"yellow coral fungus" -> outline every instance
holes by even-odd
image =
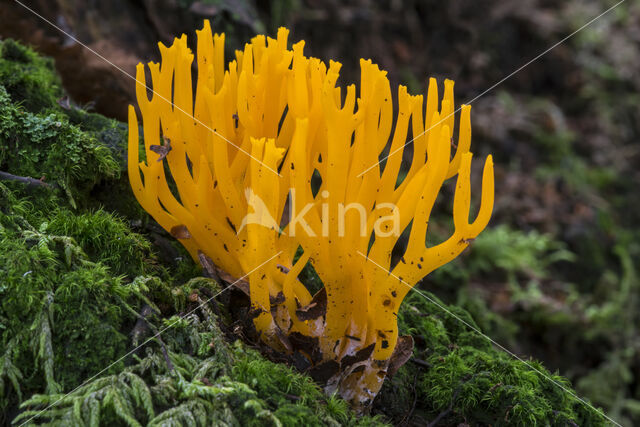
[[[129,177],[138,202],[167,230],[172,232],[197,260],[199,250],[234,277],[248,276],[253,322],[263,341],[279,351],[303,358],[312,376],[323,381],[328,392],[337,391],[360,408],[370,402],[381,387],[398,340],[396,313],[410,286],[435,269],[457,257],[488,224],[493,204],[493,167],[490,155],[484,165],[481,205],[476,220],[469,223],[471,152],[470,106],[461,106],[456,154],[451,156],[454,124],[453,82],[446,79],[440,104],[436,80],[430,79],[425,108],[422,95],[410,96],[404,86],[398,87],[396,115],[387,74],[369,60],[361,60],[361,88],[336,86],[341,64],[331,61],[328,67],[319,59],[304,57],[302,41],[287,48],[288,29],[280,28],[276,39],[257,36],[224,68],[224,35],[213,35],[207,21],[197,38],[197,80],[194,100],[191,69],[194,58],[183,35],[168,48],[160,44],[162,64],[148,63],[154,93],[148,93],[143,64],[137,67],[137,99],[143,122],[145,161],[139,162],[138,119],[133,105],[129,110]],[[450,238],[435,246],[426,248],[425,239],[431,210],[444,181],[457,175],[453,214],[455,230]],[[296,277],[310,261],[325,286],[315,297]],[[377,266],[391,267],[391,255],[400,233],[412,223],[405,254],[390,274]],[[410,132],[413,136],[411,165],[399,184],[403,149]],[[394,154],[378,164],[384,149]],[[256,270],[276,253],[280,255]]]

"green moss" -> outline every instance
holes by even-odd
[[[30,193],[36,195],[43,211],[49,211],[52,206],[63,203],[72,207],[89,207],[95,209],[105,206],[136,219],[142,219],[147,216],[132,196],[126,176],[126,158],[127,128],[126,124],[84,110],[73,105],[63,108],[57,101],[63,93],[51,59],[39,56],[31,49],[11,40],[0,41],[0,170],[16,175],[39,179],[43,176],[46,183],[53,184],[51,189],[35,188]],[[24,188],[24,184],[11,183],[11,188],[16,189]]]
[[[83,214],[75,214],[68,210],[58,210],[53,215],[50,220],[41,225],[47,233],[71,236],[93,262],[100,262],[110,267],[111,271],[114,275],[124,275],[132,279],[139,275],[159,273],[160,269],[150,244],[144,237],[131,231],[128,225],[119,217],[102,210]]]
[[[36,113],[55,106],[56,100],[62,96],[62,91],[59,77],[55,73],[53,61],[51,59],[39,56],[33,50],[9,39],[0,42],[0,81],[14,101],[19,103],[29,112]]]
[[[90,190],[102,179],[115,177],[120,173],[120,167],[107,147],[96,140],[93,136],[82,131],[76,126],[70,124],[66,116],[58,112],[46,114],[36,114],[25,111],[13,102],[4,87],[0,84],[0,147],[2,148],[0,156],[0,170],[16,175],[42,179],[55,187],[47,189],[40,188],[38,194],[51,197],[57,196],[75,208],[77,202],[86,199]],[[16,184],[13,188],[21,188],[24,184]]]
[[[356,418],[343,401],[334,397],[327,398],[311,379],[285,366],[265,360],[258,352],[237,341],[231,345],[218,327],[218,319],[210,304],[200,305],[205,295],[216,291],[216,284],[207,279],[195,279],[172,292],[175,307],[182,309],[184,318],[175,316],[163,319],[152,316],[147,319],[154,331],[162,327],[162,340],[152,338],[130,365],[118,369],[110,375],[103,375],[84,384],[55,406],[41,413],[36,409],[54,403],[60,397],[55,391],[33,396],[21,406],[27,410],[13,422],[24,421],[35,415],[37,422],[47,421],[55,425],[73,424],[80,425],[197,425],[265,426],[384,425],[379,419],[374,417]]]
[[[103,116],[99,114],[89,112],[77,107],[73,107],[63,111],[68,118],[70,123],[76,126],[81,130],[90,134],[95,137],[98,141],[110,149],[114,157],[120,165],[122,171],[126,171],[127,154],[126,152],[127,148],[128,128],[126,124]]]
[[[0,410],[6,423],[17,415],[20,401],[25,411],[12,422],[26,421],[34,415],[39,422],[48,420],[54,425],[157,425],[171,423],[201,425],[355,425],[360,423],[342,400],[326,397],[310,378],[283,365],[270,362],[238,341],[231,346],[220,328],[215,303],[200,305],[221,291],[211,279],[197,278],[170,290],[160,279],[140,275],[128,284],[112,273],[144,272],[146,267],[139,266],[149,250],[142,237],[131,233],[122,221],[102,211],[77,216],[66,210],[53,211],[50,218],[32,215],[41,222],[31,225],[24,214],[33,210],[0,183],[0,344]],[[38,409],[57,401],[63,392],[72,392],[62,402],[40,414]],[[122,358],[132,346],[145,345],[129,357]],[[364,424],[381,424],[374,418],[363,418]],[[143,306],[152,310],[143,316]],[[161,330],[161,338],[154,337]]]
[[[48,232],[46,227],[35,228],[19,213],[29,209],[0,184],[0,251],[0,345],[5,368],[0,373],[0,412],[10,414],[9,408],[14,407],[22,397],[37,392],[55,393],[73,388],[83,380],[97,373],[124,354],[129,340],[125,331],[131,327],[138,309],[149,300],[143,294],[159,294],[158,286],[143,286],[139,283],[127,284],[120,278],[112,275],[107,267],[98,260],[92,262],[70,236]],[[124,366],[122,360],[110,367],[109,371],[116,371]],[[15,383],[11,378],[21,378]]]
[[[538,362],[530,360],[525,363],[492,346],[490,342],[445,311],[440,305],[475,328],[478,328],[469,315],[459,308],[443,304],[434,295],[426,293],[436,304],[412,292],[403,304],[398,317],[401,331],[410,332],[416,337],[417,344],[414,356],[422,361],[420,365],[411,362],[402,367],[396,376],[385,383],[378,402],[386,415],[398,420],[411,411],[414,423],[427,423],[439,417],[441,425],[455,425],[463,422],[467,423],[497,425],[565,425],[573,423],[580,425],[606,425],[601,413],[592,410],[570,396],[571,386],[565,378],[550,373]]]
[[[129,284],[112,275],[102,260],[115,269],[127,259],[108,255],[123,253],[120,246],[113,247],[94,235],[99,231],[125,240],[124,248],[142,237],[130,235],[122,222],[103,212],[75,216],[61,209],[36,228],[21,216],[30,209],[0,184],[1,205],[0,222],[0,274],[2,363],[0,373],[0,409],[2,413],[17,415],[16,407],[22,399],[29,398],[22,406],[28,410],[13,422],[25,421],[38,413],[37,408],[57,401],[61,392],[73,392],[56,406],[37,416],[38,421],[50,420],[54,425],[98,425],[186,423],[195,421],[195,425],[341,425],[356,425],[357,420],[344,402],[326,398],[311,379],[283,365],[270,362],[239,342],[230,345],[220,329],[213,305],[198,306],[220,291],[215,282],[202,278],[194,279],[170,291],[159,279],[139,276]],[[135,344],[147,344],[132,358],[120,358]],[[152,309],[140,331],[141,308],[146,305]],[[162,340],[151,335],[161,330]],[[81,383],[96,374],[96,378],[85,384]],[[171,313],[179,313],[184,317],[166,316]],[[138,259],[135,251],[127,256]],[[91,259],[82,250],[92,253]]]
[[[434,280],[448,281],[453,280],[463,285],[469,277],[490,273],[494,274],[499,273],[508,281],[515,283],[518,276],[525,274],[543,279],[547,274],[551,265],[560,261],[572,261],[576,259],[575,255],[566,249],[565,245],[547,234],[542,234],[534,230],[527,232],[520,231],[503,224],[486,230],[473,242],[472,249],[466,256],[444,266],[433,273]]]

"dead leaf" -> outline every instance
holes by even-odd
[[[171,236],[178,239],[186,239],[191,238],[191,234],[190,233],[185,225],[179,225],[172,227],[170,231]]]
[[[300,321],[313,320],[325,315],[326,311],[327,301],[326,290],[323,288],[315,294],[309,305],[296,309],[296,315]]]
[[[321,351],[319,347],[319,341],[318,337],[310,337],[302,334],[298,332],[292,332],[288,337],[295,351],[296,350],[302,352],[308,356],[313,364],[319,363],[322,359],[322,355]]]
[[[321,384],[325,384],[330,379],[339,372],[340,366],[338,362],[334,360],[330,360],[319,365],[313,367],[309,369],[308,374],[317,382]]]
[[[284,332],[276,325],[275,330],[275,334],[279,341],[288,353],[291,353],[293,350],[292,344]]]
[[[252,308],[247,314],[249,319],[253,320],[254,319],[261,315],[262,313],[266,313],[265,312],[261,307],[252,307]]]
[[[275,296],[270,295],[270,299],[271,309],[273,311],[275,306],[279,305],[285,302],[285,297],[282,291],[281,291]]]
[[[71,106],[69,97],[68,96],[64,96],[64,97],[58,99],[57,102],[60,107],[65,110],[71,110]]]
[[[347,355],[342,358],[341,363],[341,370],[344,371],[347,367],[352,365],[366,360],[370,357],[373,352],[375,347],[375,343],[372,344],[362,349],[357,352],[352,356]]]
[[[300,372],[304,372],[311,366],[311,362],[304,354],[299,351],[295,351],[291,357],[293,364]]]
[[[164,160],[171,150],[172,149],[170,139],[165,137],[164,138],[165,145],[150,145],[149,149],[159,155],[157,162]]]
[[[392,355],[389,360],[389,365],[387,369],[387,376],[393,376],[397,372],[399,368],[405,364],[410,358],[413,354],[414,342],[413,337],[409,335],[399,337],[395,348]]]
[[[198,250],[198,257],[201,265],[209,277],[215,279],[220,279],[217,273],[217,269],[212,260],[202,252],[203,251]]]
[[[226,285],[232,285],[250,297],[249,289],[249,285],[248,281],[241,279],[237,279],[228,273],[216,266],[211,259],[202,252],[198,250],[198,257],[203,268],[211,278],[220,281],[225,282]]]

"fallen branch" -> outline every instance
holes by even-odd
[[[52,185],[48,184],[49,183],[44,182],[44,177],[37,179],[29,177],[24,177],[11,174],[6,172],[0,171],[0,179],[21,182],[33,187],[36,186],[42,186],[46,188],[52,188]]]
[[[420,367],[427,369],[429,369],[431,368],[431,364],[421,359],[415,358],[416,357],[409,359],[409,361]]]

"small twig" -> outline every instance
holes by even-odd
[[[155,334],[156,334],[156,338],[160,344],[163,355],[167,364],[167,366],[170,372],[173,372],[174,368],[169,356],[167,349],[165,344],[161,338],[160,334],[155,327],[151,326],[152,330],[154,330]]]
[[[197,294],[195,297],[198,305],[207,322],[211,325],[217,325],[216,319],[215,315],[207,304],[207,301],[202,300]],[[212,298],[212,306],[216,306],[215,302]]]
[[[431,422],[426,427],[435,427],[441,420],[452,412],[454,404],[464,384],[472,380],[479,375],[485,375],[488,373],[484,371],[473,374],[465,379],[462,380],[454,392],[452,396],[451,401],[447,409],[443,411]]]
[[[452,397],[451,401],[447,409],[439,413],[437,417],[431,422],[426,426],[428,427],[435,427],[440,421],[442,419],[451,413],[455,401],[459,393],[461,388],[459,386],[454,393]]]
[[[300,401],[301,399],[301,397],[295,395],[289,394],[285,394],[285,397],[290,400],[293,401]]]
[[[415,358],[410,358],[409,361],[420,367],[427,369],[430,369],[432,365],[430,364],[426,361],[421,359]]]
[[[201,292],[207,297],[207,300],[210,300],[212,304],[210,304],[212,310],[216,317],[221,317],[222,315],[215,300],[215,294],[205,287],[203,287],[198,290]]]
[[[135,313],[134,309],[129,311],[136,314],[138,318],[135,325],[131,332],[132,340],[135,346],[139,343],[141,337],[147,334],[150,330],[149,326],[145,318],[153,313],[153,309],[149,305],[145,304],[139,313]]]
[[[52,188],[52,185],[48,184],[49,183],[44,182],[44,177],[40,179],[37,179],[29,177],[24,177],[11,174],[6,172],[0,171],[0,179],[7,180],[16,181],[24,183],[30,186],[42,186],[46,188]]]
[[[400,422],[399,425],[403,425],[408,424],[409,420],[410,421],[416,406],[418,393],[417,392],[416,387],[418,375],[417,371],[414,377],[414,382],[413,380],[412,390],[414,394],[414,397],[411,409],[410,410],[403,418]]]
[[[134,328],[134,334],[140,334],[144,332],[145,326],[153,332],[155,338],[160,343],[161,349],[169,370],[171,372],[175,369],[171,361],[165,344],[162,339],[158,330],[154,325],[147,320],[147,317],[151,316],[155,311],[149,305],[145,304],[142,309],[138,316],[138,320]],[[135,340],[138,338],[134,336]]]

